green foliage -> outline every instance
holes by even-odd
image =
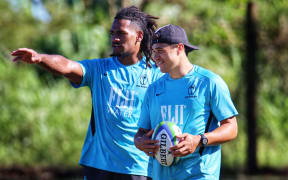
[[[223,154],[223,166],[241,169],[245,168],[247,149],[246,123],[245,110],[246,106],[245,97],[245,86],[243,66],[243,61],[246,57],[245,44],[245,28],[247,0],[239,1],[232,0],[218,1],[214,0],[204,1],[168,1],[163,0],[150,4],[147,8],[148,11],[161,17],[160,21],[161,25],[172,23],[184,27],[189,37],[191,43],[200,47],[199,51],[192,52],[189,56],[192,63],[197,64],[212,70],[220,75],[227,83],[230,89],[232,97],[240,114],[238,117],[239,133],[237,139],[222,146]],[[285,142],[285,138],[288,132],[286,125],[288,112],[286,107],[288,87],[287,70],[287,40],[288,18],[287,13],[288,5],[287,1],[281,0],[279,1],[255,1],[257,12],[259,39],[259,60],[260,64],[258,68],[260,75],[260,84],[258,98],[258,134],[257,154],[258,162],[260,166],[280,167],[287,166],[287,160],[288,154],[286,150],[288,146]],[[166,12],[170,10],[174,14],[170,19]]]
[[[79,158],[86,129],[88,125],[90,109],[91,108],[90,93],[88,89],[73,90],[66,81],[61,81],[52,87],[43,87],[35,72],[32,67],[15,65],[0,58],[0,68],[1,72],[0,77],[0,100],[1,122],[0,130],[1,134],[0,139],[0,160],[2,165],[21,164],[57,165],[62,164],[67,166],[76,165]]]
[[[88,88],[73,89],[66,80],[50,74],[35,65],[14,64],[9,61],[9,52],[20,47],[32,48],[39,52],[53,54],[60,54],[75,60],[95,58],[108,56],[110,51],[109,38],[109,31],[113,14],[109,10],[119,6],[116,2],[100,0],[89,5],[80,0],[65,1],[61,0],[45,0],[45,5],[53,20],[49,23],[41,22],[33,17],[30,10],[31,0],[19,1],[17,7],[11,6],[8,0],[0,1],[0,113],[0,163],[4,165],[18,164],[23,165],[56,165],[75,166],[79,158],[86,130],[88,125],[91,105],[90,94]],[[192,52],[189,56],[191,62],[212,70],[218,74],[227,82],[233,99],[239,112],[238,120],[239,132],[237,139],[223,145],[223,167],[245,168],[247,141],[245,112],[246,108],[243,63],[245,56],[245,34],[244,27],[248,0],[216,0],[198,1],[172,0],[160,0],[158,1],[149,1],[144,10],[160,18],[158,22],[160,26],[170,23],[182,26],[186,31],[191,43],[200,47],[199,51]],[[288,100],[287,96],[288,90],[287,63],[288,51],[288,5],[287,0],[274,0],[256,1],[259,36],[259,58],[260,64],[258,68],[260,75],[258,101],[258,158],[260,166],[287,166],[288,158],[288,143],[284,140],[288,133]]]

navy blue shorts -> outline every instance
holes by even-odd
[[[83,166],[84,180],[152,180],[150,177],[135,175],[128,174],[124,174],[112,172],[107,171],[94,168],[91,167]]]

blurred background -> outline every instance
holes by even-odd
[[[171,23],[182,26],[186,31],[191,43],[198,46],[201,50],[190,53],[189,58],[193,64],[197,64],[218,73],[228,84],[234,102],[239,112],[238,120],[239,126],[239,134],[236,140],[222,145],[222,162],[221,179],[288,179],[288,127],[288,57],[288,0],[207,0],[203,1],[189,0],[50,0],[0,0],[0,179],[81,179],[81,170],[78,164],[89,121],[91,106],[90,92],[88,88],[73,89],[65,78],[49,74],[37,65],[27,65],[23,63],[12,63],[11,51],[21,47],[31,48],[41,53],[54,54],[60,54],[72,60],[77,60],[107,57],[111,51],[109,39],[109,30],[116,12],[122,7],[135,5],[144,11],[160,18],[157,23],[161,26]]]

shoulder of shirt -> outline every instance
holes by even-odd
[[[165,80],[167,79],[168,73],[166,73],[162,76],[158,78],[160,79],[158,79],[149,85],[148,89],[152,89],[151,90],[153,89],[156,90],[157,88],[155,87],[162,86]]]
[[[217,74],[209,70],[204,68],[197,65],[194,65],[194,69],[195,75],[199,76],[199,77],[204,79],[208,81],[216,83],[220,81],[223,82],[223,79]]]
[[[105,58],[99,58],[91,59],[87,59],[80,61],[81,64],[85,64],[92,67],[106,67],[104,68],[111,66],[113,63],[114,65],[113,57],[109,57]]]
[[[108,57],[104,58],[100,58],[90,59],[85,59],[81,61],[85,61],[89,63],[89,62],[93,63],[94,62],[107,61],[112,61],[113,59],[113,57]]]

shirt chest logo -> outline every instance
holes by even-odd
[[[148,77],[146,73],[142,75],[141,76],[137,85],[137,87],[148,88]]]
[[[195,85],[190,85],[187,90],[187,94],[189,95],[185,96],[185,98],[196,98],[197,96],[196,92],[196,88]]]

